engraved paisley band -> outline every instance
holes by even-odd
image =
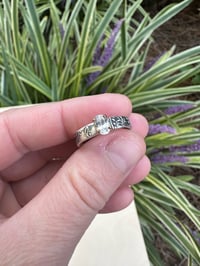
[[[111,131],[117,129],[125,128],[126,129],[131,129],[131,124],[127,116],[116,116],[108,117],[105,115],[100,115],[102,114],[95,116],[92,123],[88,124],[85,126],[79,129],[76,133],[76,142],[78,147],[83,143],[94,137],[98,135],[105,135],[109,133]]]

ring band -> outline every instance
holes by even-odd
[[[127,116],[116,116],[108,117],[105,115],[100,114],[100,115],[95,116],[92,123],[86,125],[78,130],[77,129],[76,136],[76,143],[78,147],[83,143],[94,137],[98,135],[107,135],[112,130],[124,128],[129,129],[131,129],[131,124]]]

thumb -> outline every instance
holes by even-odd
[[[55,176],[37,196],[18,213],[15,216],[15,220],[20,223],[19,240],[19,246],[24,245],[30,249],[32,255],[27,260],[28,265],[66,265],[70,258],[79,240],[99,210],[101,210],[112,195],[143,156],[145,152],[145,147],[144,140],[139,136],[130,131],[125,130],[121,130],[105,136],[97,137],[86,143],[72,155]],[[28,238],[25,233],[28,232]]]

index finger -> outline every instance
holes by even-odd
[[[54,103],[47,103],[30,107],[16,109],[4,112],[0,116],[0,141],[1,139],[0,148],[1,151],[0,156],[0,170],[4,169],[20,158],[25,154],[31,151],[39,150],[60,144],[74,138],[76,130],[86,124],[91,122],[95,115],[101,113],[109,115],[126,115],[130,114],[132,107],[128,98],[122,95],[116,94],[104,94],[100,95],[83,97],[76,98]]]

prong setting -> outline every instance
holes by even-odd
[[[111,129],[110,126],[109,120],[107,116],[105,115],[97,115],[94,120],[94,123],[97,130],[98,133],[99,131],[99,134],[104,135],[105,135],[109,134]]]
[[[106,135],[110,133],[110,131],[117,130],[123,128],[127,129],[131,129],[131,124],[128,117],[124,116],[115,116],[107,117],[106,115],[100,114],[95,116],[92,123],[88,124],[77,130],[76,135],[76,142],[79,148],[82,143],[86,142],[91,139],[98,135]]]

